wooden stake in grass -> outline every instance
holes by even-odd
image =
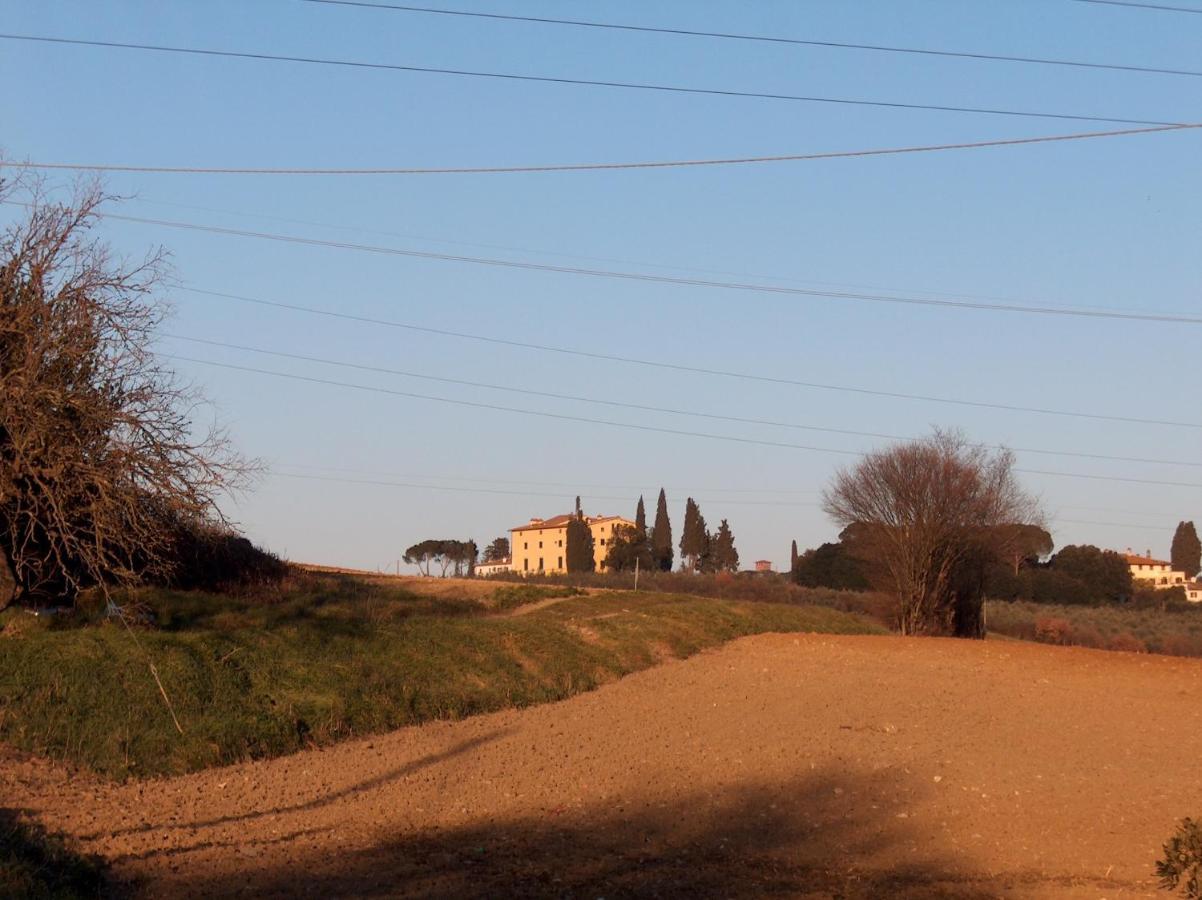
[[[178,733],[183,736],[184,731],[180,723],[154,663],[149,653],[142,644],[130,625],[123,609],[112,601],[106,588],[102,588],[106,601],[106,610],[109,615],[115,614],[120,620],[133,640],[138,649],[146,659],[149,669],[161,695]]]

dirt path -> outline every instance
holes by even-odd
[[[1151,867],[1177,818],[1202,814],[1202,662],[1001,642],[984,643],[869,637],[763,636],[648,671],[563,703],[419,727],[323,750],[169,780],[110,786],[34,760],[0,759],[0,788],[8,806],[22,806],[111,859],[120,877],[138,880],[148,896],[622,896],[985,897],[1110,898],[1157,895]]]

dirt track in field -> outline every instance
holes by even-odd
[[[1202,661],[1002,643],[776,634],[752,638],[632,676],[563,703],[414,728],[268,762],[240,765],[180,778],[115,786],[10,755],[0,761],[2,805],[23,807],[112,860],[115,873],[148,896],[697,897],[992,897],[1105,898],[1158,896],[1152,866],[1178,818],[1202,815]]]

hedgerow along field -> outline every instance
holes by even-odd
[[[1025,601],[992,601],[987,604],[988,627],[992,633],[1044,643],[1133,652],[1148,652],[1175,656],[1202,657],[1202,607],[1185,607],[1166,610],[1111,606],[1089,607],[1070,605],[1039,604]]]
[[[1202,604],[1177,604],[1166,609],[1111,605],[1089,606],[1029,602],[1021,600],[990,600],[985,603],[988,634],[1057,645],[1202,658]],[[653,572],[640,575],[639,591],[679,593],[740,601],[823,606],[865,617],[884,627],[893,628],[894,600],[884,593],[798,586],[783,575],[701,575]],[[634,585],[633,572],[610,574],[583,573],[537,576],[524,580],[537,585],[591,587],[606,585],[628,589]],[[520,576],[490,576],[486,581],[522,580]]]
[[[517,615],[503,609],[577,591],[557,586],[498,586],[490,600],[473,584],[473,600],[444,591],[433,597],[412,593],[403,581],[301,572],[271,596],[142,590],[122,599],[145,607],[151,624],[134,628],[138,641],[123,627],[85,610],[66,616],[35,617],[16,609],[0,614],[0,741],[119,778],[175,774],[247,759],[268,757],[416,723],[562,699],[671,657],[681,657],[741,636],[766,632],[882,633],[885,629],[861,617],[819,606],[737,602],[670,594],[597,592]],[[184,732],[179,734],[148,670],[148,657],[156,666]]]

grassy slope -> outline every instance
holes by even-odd
[[[13,610],[0,617],[10,635],[0,639],[0,738],[19,747],[85,765],[115,777],[177,773],[248,758],[283,754],[303,747],[441,717],[452,717],[560,699],[653,664],[665,655],[684,656],[742,635],[771,631],[877,632],[882,629],[855,616],[822,607],[733,602],[665,594],[604,593],[572,598],[522,617],[502,616],[477,602],[446,597],[420,598],[399,588],[341,576],[312,576],[270,605],[210,595],[161,592],[141,597],[155,609],[159,628],[138,630],[140,640],[157,665],[186,734],[176,734],[143,656],[127,632],[113,624],[48,623]],[[510,605],[520,598],[501,595],[496,605]]]

